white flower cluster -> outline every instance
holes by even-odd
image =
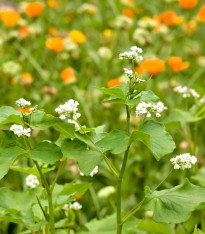
[[[98,166],[97,166],[91,171],[90,176],[92,177],[96,174],[98,173]],[[79,173],[81,174],[79,175],[84,176],[84,173],[82,172]]]
[[[186,168],[191,168],[193,164],[194,165],[197,161],[197,158],[195,156],[191,156],[190,153],[184,153],[170,159],[170,160],[174,166],[174,169],[180,169],[184,170]]]
[[[26,185],[31,188],[35,188],[40,184],[39,181],[35,175],[30,175],[26,177]]]
[[[155,113],[157,118],[161,116],[161,112],[164,112],[162,111],[167,110],[167,108],[164,104],[163,102],[159,102],[156,104],[149,103],[143,102],[139,103],[136,107],[136,115],[137,117],[141,115],[146,114],[146,117],[151,117],[151,112]]]
[[[19,107],[24,108],[31,105],[31,102],[26,100],[23,98],[22,98],[18,100],[17,99],[16,103]]]
[[[70,209],[75,210],[79,210],[83,207],[82,206],[80,203],[76,202],[72,203],[70,206],[67,204],[66,203],[63,207],[63,209],[67,211],[68,210]]]
[[[183,98],[187,98],[192,96],[197,98],[201,97],[200,96],[195,90],[190,88],[186,86],[178,86],[174,88],[174,91],[180,93],[181,93]]]
[[[25,136],[30,137],[30,135],[31,129],[29,128],[23,128],[23,126],[21,125],[17,125],[15,124],[11,126],[10,129],[10,130],[14,132],[14,135],[15,133],[18,137]]]
[[[138,46],[133,46],[132,48],[131,46],[131,51],[125,51],[124,53],[120,53],[119,56],[119,57],[122,61],[123,59],[127,60],[130,60],[138,62],[141,62],[143,59],[142,55],[140,55],[143,51],[142,49],[137,47]]]
[[[69,99],[65,104],[61,105],[57,108],[54,110],[60,115],[59,117],[60,119],[65,120],[67,118],[69,123],[71,123],[75,124],[76,130],[79,130],[80,128],[76,120],[82,115],[79,113],[77,113],[78,109],[78,107],[76,107],[80,104],[78,102],[72,99]]]
[[[134,82],[138,83],[145,82],[145,80],[139,78],[135,76],[135,75],[132,70],[128,70],[130,69],[123,68],[125,72],[125,73],[129,79],[133,79],[134,77]]]

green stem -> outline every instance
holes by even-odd
[[[52,192],[54,188],[58,178],[62,169],[64,165],[64,162],[66,161],[60,161],[60,162],[56,175],[54,180],[52,184],[50,189],[51,191]]]
[[[120,175],[117,182],[117,234],[121,234],[122,232],[122,228],[121,211],[121,203],[122,199],[121,195],[122,183],[123,178],[126,166],[130,147],[128,147],[124,155],[122,166],[120,171]],[[130,132],[130,115],[129,108],[130,107],[126,106],[127,118],[127,129],[128,135]]]
[[[45,187],[47,193],[48,199],[49,215],[50,232],[51,234],[55,234],[55,227],[54,214],[52,198],[52,191],[51,191],[48,183],[39,165],[37,161],[33,160],[32,160],[34,164],[35,164],[38,171],[40,175],[42,181]],[[28,138],[26,138],[26,142],[29,149],[32,150],[32,148]]]

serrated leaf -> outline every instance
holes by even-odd
[[[61,159],[63,155],[61,151],[60,147],[55,144],[47,142],[42,142],[38,144],[31,150],[31,152],[30,153],[32,158],[35,160],[43,163],[52,164]]]
[[[106,150],[110,150],[112,154],[119,154],[126,151],[126,150],[128,146],[129,140],[129,136],[127,132],[118,130],[113,130],[113,131],[107,134],[104,138],[97,142],[96,143],[97,146],[102,148]]]
[[[166,189],[161,191],[154,191],[151,195],[147,196],[142,206],[146,210],[153,210],[153,219],[155,222],[170,223],[180,223],[184,222],[190,218],[191,213],[198,208],[200,204],[204,203],[205,189],[201,187],[191,184],[187,178],[183,184],[170,189]]]
[[[144,143],[150,150],[157,160],[158,160],[167,154],[172,153],[175,148],[175,144],[171,136],[166,130],[163,124],[150,120],[151,121],[146,121],[141,128],[137,131],[133,132],[130,138],[130,144],[134,141],[140,141]]]
[[[69,159],[73,159],[77,160],[80,169],[85,175],[89,175],[90,173],[94,168],[97,165],[103,160],[103,156],[102,153],[99,152],[94,150],[90,150],[87,145],[83,142],[77,139],[72,140],[68,139],[66,139],[62,141],[62,145],[61,148],[64,156],[68,158]]]
[[[22,123],[22,120],[20,116],[21,116],[20,112],[19,112],[13,108],[9,106],[4,106],[0,107],[0,124],[3,125],[1,124],[14,123],[20,123],[18,124]]]
[[[9,131],[4,131],[5,135],[2,142],[1,141],[0,152],[0,179],[4,177],[8,172],[9,168],[13,163],[17,157],[21,155],[26,153],[26,147],[25,143],[23,139],[15,135],[14,134],[13,132]]]
[[[60,119],[53,116],[42,111],[37,111],[33,113],[32,113],[31,117],[30,124],[32,128],[33,129],[40,130],[44,130],[50,127],[55,125],[60,122],[62,121]]]

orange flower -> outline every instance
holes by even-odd
[[[30,108],[24,108],[26,109],[21,108],[16,111],[24,113],[30,113]]]
[[[77,199],[80,199],[84,196],[78,195],[77,194],[73,196]]]
[[[61,72],[61,78],[63,79],[64,83],[68,84],[72,83],[76,81],[76,76],[75,78],[74,72],[72,68],[69,67],[65,69]]]
[[[200,9],[198,13],[198,17],[200,21],[205,22],[205,5],[203,5]]]
[[[176,13],[173,11],[165,11],[167,12],[163,12],[159,17],[160,17],[160,20],[164,21],[166,24],[170,26],[174,24],[174,20],[176,16]]]
[[[28,27],[25,25],[24,25],[20,27],[19,30],[19,35],[20,39],[24,38],[24,37],[28,36],[29,32]]]
[[[176,16],[173,21],[173,22],[175,25],[179,25],[183,23],[184,22],[184,18],[181,16]]]
[[[48,32],[49,32],[50,35],[54,36],[56,33],[56,29],[54,27],[50,27]]]
[[[73,32],[72,30],[69,34],[70,39],[74,42],[80,44],[85,42],[86,41],[86,37],[82,32],[75,30]]]
[[[63,42],[63,38],[59,37],[52,37],[54,38],[47,39],[46,43],[46,47],[50,49],[51,50],[56,51],[54,52],[59,52],[63,50],[64,46]]]
[[[48,0],[47,3],[50,8],[54,8],[54,9],[58,7],[59,3],[58,5],[58,1],[54,0]]]
[[[28,3],[25,8],[24,10],[27,15],[33,18],[39,16],[43,10],[45,6],[45,4],[41,2],[30,2],[32,3]]]
[[[114,79],[110,80],[107,84],[108,88],[114,87],[122,84],[119,78]]]
[[[0,12],[0,16],[2,21],[3,21],[3,24],[9,27],[13,27],[16,26],[21,17],[19,13],[11,9],[6,9],[8,10],[4,10]]]
[[[130,18],[133,18],[134,16],[134,14],[132,10],[128,8],[124,8],[122,11],[122,14]]]
[[[174,72],[178,72],[185,69],[190,66],[190,63],[188,62],[183,62],[181,57],[173,56],[174,57],[170,57],[168,60],[168,63],[171,68]]]
[[[197,5],[198,1],[199,0],[178,0],[179,4],[185,9],[190,9]]]
[[[134,68],[135,72],[138,72],[136,73],[140,75],[143,74],[144,70],[142,66],[143,65],[138,65],[140,66],[135,67],[135,70]]]
[[[151,58],[153,59],[148,59],[143,61],[141,65],[143,70],[147,72],[151,75],[155,75],[165,70],[165,62],[162,60],[158,58]]]
[[[29,73],[24,73],[22,74],[21,75],[21,84],[24,86],[30,85],[33,81],[34,80],[31,74]]]

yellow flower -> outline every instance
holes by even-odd
[[[86,41],[86,37],[82,32],[75,30],[74,30],[70,32],[69,35],[70,39],[74,42],[80,44],[85,42]]]

